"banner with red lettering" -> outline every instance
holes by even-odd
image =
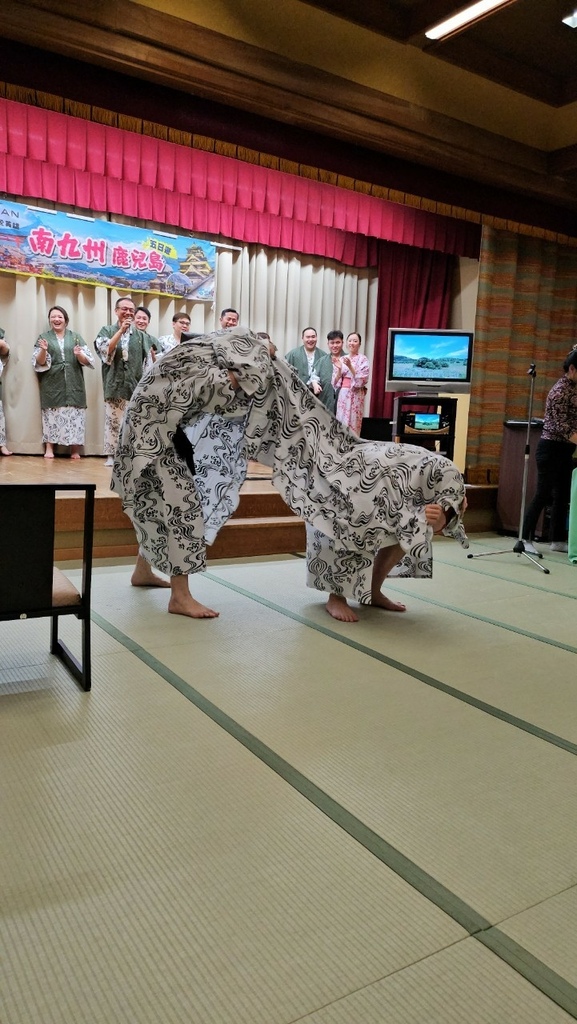
[[[0,199],[0,271],[61,280],[90,285],[181,297],[191,300],[213,300],[215,279],[215,245],[211,242],[190,237],[123,225],[104,220],[24,205]]]

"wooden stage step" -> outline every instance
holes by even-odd
[[[251,462],[247,478],[241,490],[239,507],[207,551],[209,559],[303,552],[305,547],[305,524],[290,511],[270,481],[270,469]],[[0,484],[92,482],[96,484],[94,558],[110,558],[137,555],[137,545],[132,525],[122,509],[120,499],[110,491],[110,469],[105,467],[103,458],[91,457],[78,461],[62,458],[47,460],[40,456],[0,457]],[[55,560],[79,559],[82,553],[81,542],[82,502],[73,492],[65,492],[57,502],[56,522],[57,526]],[[498,528],[496,509],[497,488],[489,485],[467,486],[468,508],[465,527],[469,533],[490,531]]]
[[[241,490],[239,507],[207,552],[209,559],[285,553],[305,550],[305,524],[290,511],[270,481],[271,471],[267,468],[251,462],[247,478]],[[96,484],[94,542],[94,558],[110,558],[136,555],[138,550],[132,524],[123,511],[119,497],[110,490],[111,470],[104,465],[104,458],[90,457],[77,461],[59,457],[49,461],[40,456],[15,456],[0,458],[0,483],[58,483],[91,482]],[[72,492],[65,492],[57,499],[55,560],[79,559],[82,554],[81,544],[82,500]]]

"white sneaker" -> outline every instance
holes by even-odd
[[[523,540],[524,550],[527,553],[536,556],[541,556],[541,552],[528,540]]]
[[[113,456],[108,456],[105,462],[105,466],[108,467],[113,467],[114,465],[114,460]]]
[[[568,547],[567,543],[563,542],[552,542],[550,545],[550,550],[558,552],[567,553],[568,551]]]

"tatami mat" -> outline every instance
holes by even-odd
[[[326,615],[323,596],[304,588],[305,563],[297,557],[211,564],[207,574],[193,579],[194,596],[220,610],[219,620],[196,622],[166,614],[167,591],[131,588],[129,564],[98,566],[94,578],[94,679],[92,693],[83,695],[48,650],[48,621],[2,623],[0,630],[0,784],[5,812],[1,839],[5,991],[1,1024],[125,1024],[289,1024],[501,1022],[559,1022],[577,1017],[574,922],[577,881],[577,707],[572,628],[576,569],[557,557],[548,578],[511,556],[467,561],[456,545],[440,543],[433,581],[391,581],[389,593],[403,593],[410,610],[403,616],[361,608],[359,624],[339,624]],[[62,631],[70,644],[77,642],[78,622],[66,620]]]
[[[529,1024],[557,1024],[570,1019],[565,1012],[555,1006],[520,977],[512,977],[509,969],[471,939],[365,989],[310,1015],[306,1024],[407,1024],[508,1024],[514,1022]]]

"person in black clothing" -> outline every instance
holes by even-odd
[[[537,490],[525,513],[522,532],[525,548],[529,553],[540,554],[532,543],[539,516],[545,507],[551,505],[550,528],[550,548],[555,551],[567,551],[567,513],[570,496],[571,478],[575,463],[573,456],[577,442],[577,346],[574,347],[563,363],[564,374],[551,389],[547,397],[542,434],[536,449],[537,477]]]

